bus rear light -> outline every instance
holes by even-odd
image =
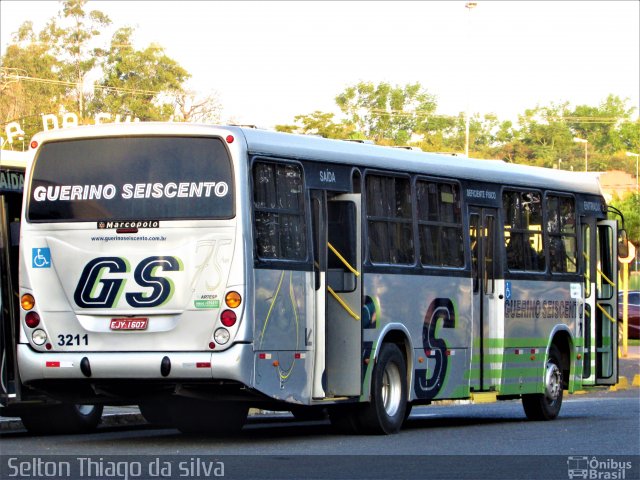
[[[47,351],[48,350],[51,350],[52,348],[52,344],[50,343],[46,343],[45,347]]]
[[[40,346],[46,343],[47,337],[46,332],[40,329],[38,329],[32,332],[32,340],[34,344]]]
[[[23,310],[28,311],[33,309],[35,305],[35,300],[33,296],[29,294],[23,294],[21,298],[21,306]]]
[[[214,333],[214,338],[217,343],[221,345],[222,345],[226,344],[229,340],[230,339],[230,335],[229,331],[224,328],[218,328]]]
[[[211,363],[209,362],[196,362],[196,368],[211,368]]]
[[[225,297],[225,301],[226,305],[230,308],[236,308],[240,306],[241,302],[242,301],[241,296],[238,292],[232,291],[231,291],[227,293]]]
[[[32,142],[31,140],[30,147],[32,149],[36,149],[38,146],[38,142],[34,140]]]
[[[235,139],[234,139],[233,135],[227,135],[226,139],[227,143],[231,144],[233,143]]]
[[[222,312],[221,317],[221,323],[226,327],[231,327],[236,323],[237,317],[235,313],[230,310],[226,310]]]
[[[40,321],[40,319],[39,315],[35,312],[32,311],[26,314],[25,321],[26,325],[30,328],[35,328],[39,325]]]
[[[209,348],[213,350],[216,347],[215,342],[210,342],[209,344]]]

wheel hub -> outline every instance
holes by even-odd
[[[390,362],[386,367],[383,373],[382,384],[382,399],[385,410],[388,416],[393,416],[399,411],[402,395],[401,375],[396,364]]]
[[[549,362],[546,367],[545,380],[545,395],[548,400],[552,402],[556,400],[559,396],[561,392],[562,386],[562,375],[560,370],[556,364],[552,362]]]

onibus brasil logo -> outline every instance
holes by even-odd
[[[568,479],[588,479],[617,480],[623,480],[627,479],[626,472],[632,468],[632,462],[619,460],[608,458],[603,460],[595,457],[583,456],[569,456],[567,460],[568,474]]]

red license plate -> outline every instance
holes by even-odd
[[[147,329],[148,323],[148,318],[113,318],[110,323],[110,330],[143,330]]]

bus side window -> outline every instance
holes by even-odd
[[[505,191],[503,195],[504,223],[504,236],[508,268],[512,271],[544,271],[546,267],[542,237],[542,211],[541,196],[539,192],[527,192]]]
[[[256,162],[253,167],[253,197],[255,220],[256,244],[258,257],[262,259],[304,261],[307,256],[306,246],[305,225],[304,192],[301,168],[297,165]]]
[[[411,185],[408,177],[398,177],[374,175],[366,175],[366,188],[367,198],[366,202],[369,242],[369,256],[371,261],[375,263],[400,264],[413,264],[415,258],[413,240],[413,226],[411,202]]]
[[[442,267],[464,267],[464,251],[462,231],[461,203],[458,185],[450,183],[417,180],[416,185],[417,211],[420,246],[420,259],[423,265]]]
[[[548,195],[546,201],[547,218],[546,231],[548,237],[550,266],[553,273],[573,273],[577,272],[577,237],[575,221],[575,205],[572,197],[553,195]]]

